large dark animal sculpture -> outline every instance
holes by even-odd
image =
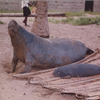
[[[95,75],[100,74],[100,66],[95,65],[91,64],[68,64],[70,65],[63,66],[56,69],[53,73],[54,76],[64,78],[78,77],[86,77]]]
[[[34,34],[32,34],[27,31],[16,22],[17,21],[11,20],[8,25],[8,32],[10,36],[12,44],[14,50],[14,54],[12,62],[12,68],[13,68],[12,72],[15,72],[16,67],[18,60],[19,60],[24,63],[25,63],[25,68],[22,73],[29,72],[31,71],[32,67],[32,66],[41,67],[49,67],[47,68],[57,67],[69,64],[80,60],[84,58],[87,52],[90,53],[94,52],[88,48],[82,43],[78,41],[73,40],[64,38],[52,39],[45,39],[38,36]]]

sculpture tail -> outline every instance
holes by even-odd
[[[86,54],[91,54],[95,52],[89,48],[87,48],[87,50]]]

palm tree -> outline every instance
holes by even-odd
[[[35,20],[33,24],[32,29],[31,31],[35,34],[41,37],[48,38],[49,38],[50,34],[49,31],[48,18],[47,11],[48,13],[48,2],[46,1],[37,1],[37,8],[36,13]]]

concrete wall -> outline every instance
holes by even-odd
[[[58,1],[60,2],[55,1],[57,2],[51,1],[48,2],[48,6],[49,10],[54,11],[54,10],[57,11],[70,11],[74,12],[79,11],[84,11],[85,0],[84,2],[84,0],[82,1]]]
[[[12,2],[4,1],[0,1],[0,11],[21,11],[22,10],[21,7],[21,2],[17,1],[10,1]]]
[[[70,11],[74,12],[79,11],[84,11],[85,9],[85,0],[81,1],[49,1],[48,3],[48,7],[50,11]],[[0,11],[22,11],[21,6],[21,2],[17,1],[9,2],[5,1],[7,2],[3,1],[0,1]],[[93,11],[96,12],[100,12],[100,1],[94,1]]]
[[[96,12],[100,12],[100,1],[94,1],[93,11]]]

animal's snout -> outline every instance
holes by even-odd
[[[14,20],[11,20],[8,25],[8,29],[12,28],[10,27],[15,27],[16,23]]]
[[[17,23],[16,21],[12,20],[11,20],[8,25],[8,30],[14,32],[12,33],[16,34],[15,30]]]
[[[9,23],[8,25],[8,29],[11,29],[11,25]]]
[[[12,27],[8,27],[9,30],[12,31],[13,31],[13,28]]]
[[[55,71],[51,74],[55,77],[58,77],[57,73]]]

